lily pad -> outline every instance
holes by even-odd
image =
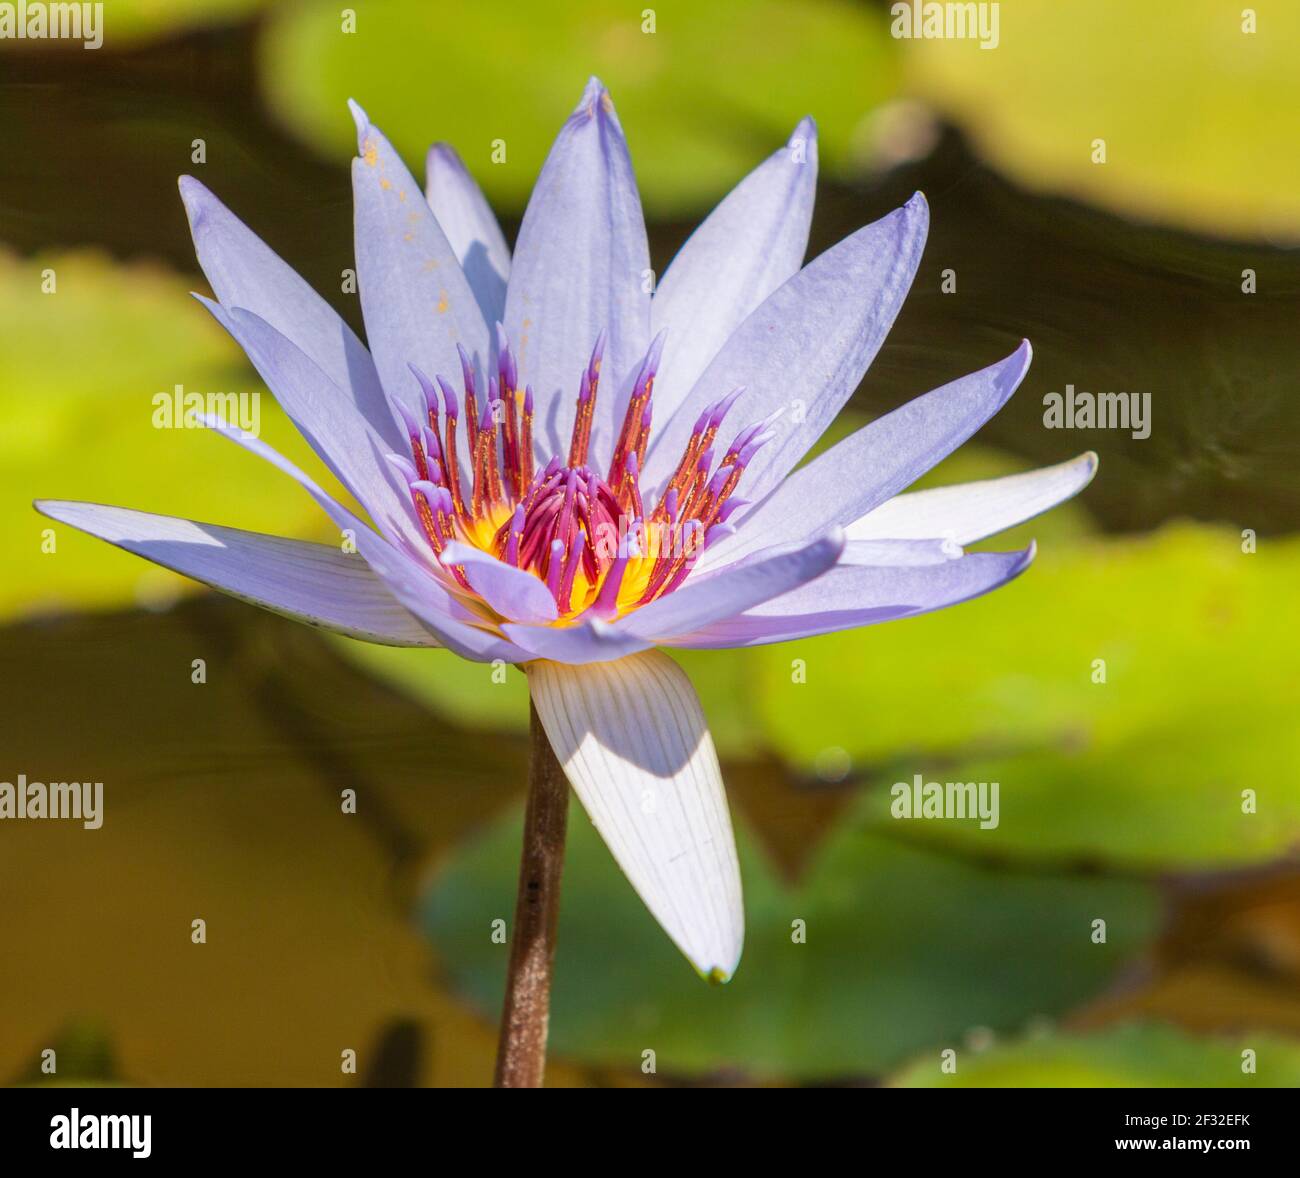
[[[0,353],[6,358],[0,381],[0,410],[6,425],[0,437],[0,523],[10,540],[8,573],[0,587],[0,615],[37,607],[105,606],[170,597],[193,583],[35,513],[33,498],[83,499],[306,538],[330,538],[322,515],[308,497],[283,475],[203,428],[156,428],[157,394],[228,392],[255,398],[261,437],[330,484],[328,475],[248,367],[239,349],[189,296],[187,284],[156,267],[116,265],[95,254],[66,254],[21,261],[0,252]]]
[[[884,27],[858,6],[838,0],[718,0],[630,6],[606,0],[532,4],[504,16],[499,8],[463,0],[432,5],[422,0],[388,0],[382,5],[356,5],[355,32],[345,32],[338,4],[319,2],[280,6],[270,15],[262,50],[263,85],[284,120],[314,145],[339,157],[354,153],[356,140],[344,103],[354,96],[410,161],[421,160],[433,139],[453,142],[488,195],[507,209],[521,210],[557,130],[574,107],[587,76],[598,73],[611,88],[631,144],[643,199],[655,214],[708,206],[787,136],[799,117],[809,112],[820,120],[822,160],[833,170],[848,161],[862,117],[893,90],[895,54]],[[727,70],[717,69],[718,45],[726,44]],[[497,141],[504,143],[505,161],[492,160]]]
[[[982,1053],[958,1056],[956,1073],[943,1073],[938,1056],[917,1061],[894,1078],[895,1087],[1010,1088],[1272,1088],[1300,1086],[1300,1043],[1265,1032],[1243,1032],[1230,1037],[1192,1037],[1168,1025],[1134,1024],[1088,1034],[1046,1034],[994,1047]],[[1252,1071],[1242,1071],[1245,1051],[1253,1052]]]
[[[819,1078],[881,1074],[927,1046],[958,1046],[971,1027],[1010,1032],[1037,1016],[1057,1016],[1100,990],[1154,933],[1157,907],[1153,892],[1141,884],[1047,873],[998,875],[845,826],[829,841],[799,889],[784,888],[741,830],[740,853],[746,892],[747,948],[736,978],[724,988],[705,987],[644,909],[580,810],[574,806],[565,869],[551,1031],[552,1048],[563,1058],[637,1071],[652,1050],[658,1074],[678,1076],[737,1071],[752,1077]],[[499,1010],[508,946],[492,943],[492,921],[511,918],[521,822],[515,812],[459,851],[434,880],[422,906],[422,919],[453,982],[488,1018]],[[1089,930],[1097,917],[1109,921],[1107,944],[1093,944]]]
[[[845,751],[851,782],[868,783],[873,823],[901,831],[890,814],[891,788],[922,773],[924,780],[1000,782],[1000,824],[983,830],[973,821],[908,821],[907,834],[979,853],[1099,860],[1153,866],[1221,866],[1275,857],[1300,840],[1300,787],[1276,769],[1300,758],[1300,737],[1292,713],[1300,678],[1296,635],[1278,620],[1287,615],[1300,569],[1300,542],[1270,540],[1259,553],[1244,554],[1239,534],[1178,524],[1146,538],[1045,545],[1037,562],[1021,580],[979,600],[934,615],[754,652],[760,723],[780,755],[811,772],[829,747]],[[1046,525],[1040,519],[997,541],[1008,548]],[[1243,806],[1245,789],[1255,790],[1255,813]]]
[[[959,124],[996,166],[1030,189],[1070,194],[1117,211],[1218,235],[1300,240],[1300,163],[1289,149],[1300,88],[1294,49],[1300,34],[1300,8],[1290,5],[1250,7],[1211,0],[1182,0],[1177,4],[1134,4],[1126,0],[1024,0],[1002,6],[997,45],[986,52],[974,38],[906,38],[905,86]],[[1096,162],[1096,140],[1105,140],[1105,162]],[[1255,28],[1249,27],[1246,12],[1255,13]]]

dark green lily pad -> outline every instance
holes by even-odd
[[[673,1075],[736,1072],[755,1077],[818,1078],[880,1074],[926,1047],[958,1046],[973,1027],[1012,1032],[1036,1016],[1057,1016],[1101,989],[1152,935],[1157,917],[1155,895],[1143,885],[1046,873],[999,875],[846,827],[835,833],[797,891],[783,888],[743,833],[740,846],[747,918],[746,954],[732,983],[719,988],[704,986],[644,909],[575,802],[565,872],[551,1029],[553,1049],[561,1056],[635,1071],[651,1050],[659,1073]],[[513,813],[457,854],[434,880],[421,907],[422,920],[454,985],[491,1019],[499,1011],[508,946],[492,943],[492,921],[511,920],[521,820]],[[1091,942],[1091,921],[1108,921],[1108,943]],[[806,943],[794,943],[793,928],[804,921]]]
[[[917,1060],[894,1079],[896,1087],[1012,1088],[1128,1088],[1268,1088],[1300,1086],[1300,1044],[1268,1032],[1244,1032],[1229,1038],[1191,1037],[1173,1027],[1154,1024],[1135,1024],[1087,1034],[1048,1033],[994,1047],[982,1053],[962,1053],[953,1074],[941,1072],[939,1058]],[[1254,1053],[1253,1071],[1243,1071],[1243,1052]]]

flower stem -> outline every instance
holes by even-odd
[[[535,707],[531,707],[529,783],[518,890],[494,1085],[503,1088],[541,1087],[544,1077],[552,969],[558,920],[559,897],[567,822],[568,782],[554,754]]]

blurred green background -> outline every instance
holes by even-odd
[[[152,397],[162,390],[257,391],[257,377],[187,292],[203,290],[174,184],[196,173],[360,329],[358,301],[340,287],[351,257],[348,96],[357,97],[417,170],[431,140],[455,143],[514,234],[539,162],[591,72],[610,85],[632,147],[658,272],[710,206],[811,112],[821,124],[823,166],[812,253],[924,189],[934,225],[913,293],[841,426],[846,429],[1032,340],[1037,358],[1014,401],[927,482],[983,478],[1098,450],[1101,473],[1082,498],[985,546],[1041,545],[1036,566],[1008,589],[948,612],[816,641],[685,658],[718,741],[741,840],[748,924],[746,955],[731,986],[704,988],[645,912],[576,808],[564,888],[552,1036],[554,1084],[1293,1085],[1300,1081],[1300,642],[1296,625],[1300,307],[1299,9],[1261,4],[1255,30],[1242,29],[1242,5],[1212,0],[1005,0],[998,43],[891,38],[889,4],[840,0],[470,3],[358,0],[350,33],[335,2],[108,0],[104,47],[0,41],[0,516],[8,542],[0,596],[0,778],[104,780],[105,826],[13,822],[0,825],[0,1081],[38,1081],[41,1050],[59,1050],[59,1080],[155,1084],[481,1084],[489,1080],[507,949],[490,932],[512,910],[528,722],[525,684],[443,655],[336,641],[222,598],[59,525],[51,554],[33,497],[85,498],[307,538],[330,535],[305,496],[269,469],[201,431],[153,430]],[[1001,782],[1001,826],[892,820],[888,789],[918,772],[930,779]],[[1152,435],[1044,429],[1042,397],[1065,386],[1151,394]],[[263,436],[313,471],[312,455],[265,395]],[[340,790],[358,790],[358,814],[340,814]],[[343,1050],[358,1051],[358,1075],[340,1073]]]

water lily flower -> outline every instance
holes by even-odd
[[[547,736],[580,801],[644,903],[702,976],[724,980],[736,969],[743,943],[741,881],[718,761],[695,690],[665,649],[748,647],[874,624],[952,606],[1005,584],[1029,566],[1034,550],[966,553],[962,547],[1036,515],[1081,490],[1095,471],[1094,455],[1005,479],[899,494],[969,437],[1011,397],[1030,363],[1030,345],[882,416],[800,466],[862,379],[894,320],[918,268],[929,220],[922,195],[804,263],[817,173],[816,128],[809,118],[711,212],[654,287],[641,206],[623,131],[606,87],[593,78],[552,148],[528,204],[513,254],[477,185],[450,147],[432,148],[423,192],[387,140],[354,103],[359,155],[353,162],[356,266],[367,344],[280,258],[195,179],[179,182],[199,260],[217,298],[196,296],[237,341],[320,459],[367,513],[367,523],[265,443],[214,417],[205,424],[299,482],[349,543],[320,545],[103,505],[44,500],[43,513],[241,599],[316,626],[375,643],[444,648],[467,659],[520,665]]]

